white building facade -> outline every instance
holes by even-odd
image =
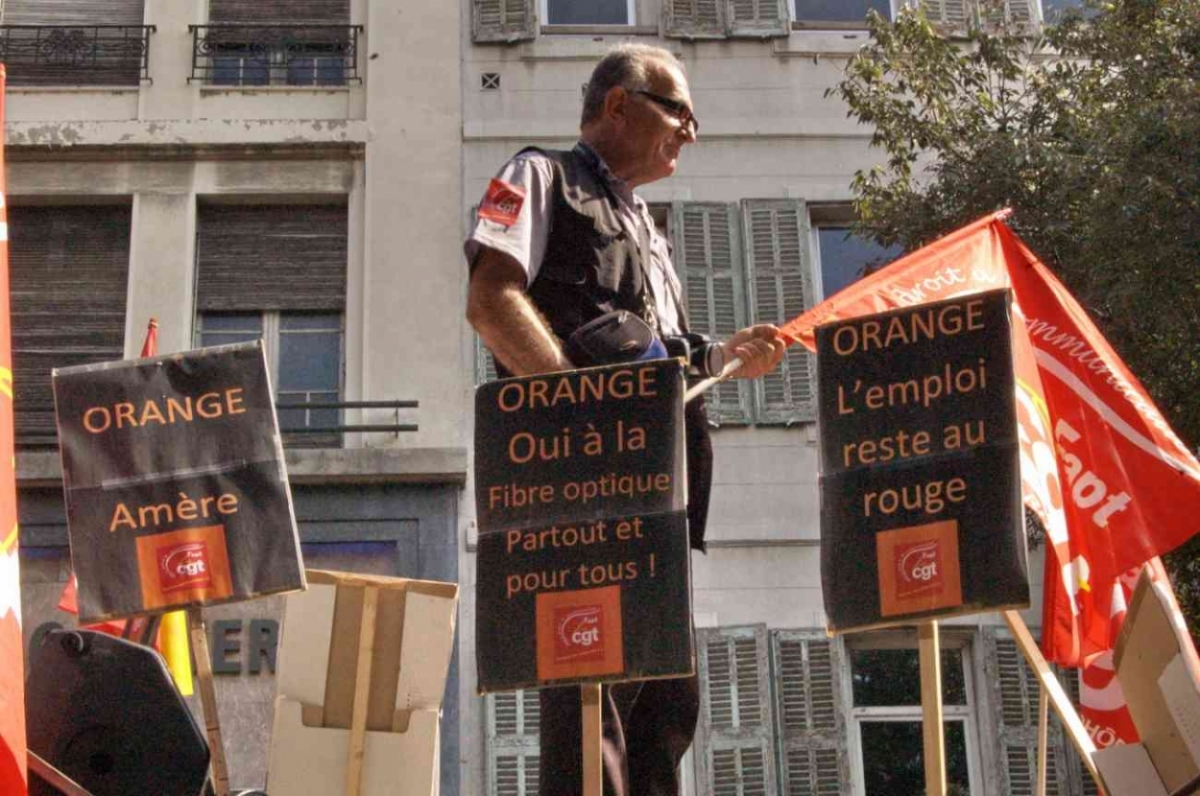
[[[307,566],[461,582],[458,648],[444,705],[441,789],[446,794],[536,794],[536,693],[476,696],[474,628],[475,526],[470,468],[472,389],[489,368],[462,314],[468,276],[460,245],[472,208],[503,161],[524,146],[569,147],[577,134],[582,88],[596,59],[613,43],[630,40],[665,46],[685,62],[702,131],[673,177],[641,190],[671,241],[694,325],[719,336],[752,322],[783,322],[894,253],[846,239],[851,177],[874,161],[868,136],[826,92],[866,36],[861,20],[868,7],[892,15],[889,0],[487,0],[410,4],[389,0],[5,0],[1,32],[9,79],[6,132],[26,635],[72,619],[55,608],[70,565],[49,390],[49,367],[136,356],[150,317],[158,319],[160,353],[262,336],[281,401],[281,414]],[[904,794],[921,769],[915,630],[828,638],[821,595],[813,361],[798,349],[763,383],[722,386],[710,399],[717,459],[707,555],[693,555],[694,603],[704,700],[698,739],[684,772],[688,794]],[[943,642],[950,779],[977,795],[1033,793],[1037,691],[1012,642],[991,616],[946,623]],[[235,787],[264,785],[280,598],[209,610],[223,724]],[[1086,794],[1077,765],[1060,747],[1051,793]],[[929,6],[951,31],[971,14],[970,0],[942,0]],[[1009,14],[1036,22],[1063,3],[1013,2]],[[1032,556],[1034,591],[1040,592],[1040,557]]]

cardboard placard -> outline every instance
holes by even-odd
[[[1186,628],[1172,618],[1177,615],[1167,586],[1153,579],[1148,566],[1140,576],[1114,650],[1114,664],[1132,719],[1145,749],[1166,790],[1172,793],[1200,773],[1200,746],[1195,735],[1199,729],[1194,711],[1200,703],[1200,661]]]
[[[77,581],[80,623],[239,600],[305,588],[297,530],[262,344],[255,342],[204,349],[154,358],[55,369],[53,378],[72,562]]]
[[[274,792],[305,796],[356,793],[365,796],[432,796],[438,792],[438,759],[439,717],[452,653],[458,589],[457,584],[309,569],[307,592],[289,595],[286,605],[276,681],[277,692],[268,770],[268,787]],[[370,638],[366,656],[361,642],[364,636]]]
[[[1028,605],[1030,598],[1020,487],[1008,291],[994,291],[821,326],[817,329],[821,455],[822,582],[830,630],[856,630]]]
[[[677,360],[659,360],[499,381],[480,386],[476,396],[476,495],[479,526],[476,625],[477,660],[480,692],[584,681],[644,679],[686,675],[694,672],[683,434],[683,371]]]

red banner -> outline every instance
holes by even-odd
[[[841,292],[785,325],[784,334],[815,351],[814,328],[826,322],[1008,286],[1014,292],[1014,352],[1021,445],[1023,497],[1047,529],[1047,544],[1042,645],[1047,658],[1064,666],[1084,667],[1111,651],[1126,603],[1122,576],[1185,542],[1200,529],[1200,464],[1173,432],[1142,387],[1067,290],[1002,221],[1008,211],[987,216],[903,258]],[[1085,674],[1085,688],[1106,688],[1099,673]]]
[[[2,148],[0,148],[0,794],[26,794],[27,768],[24,698],[24,669],[19,570],[14,448],[13,386],[7,241],[8,237]],[[0,131],[3,127],[4,66],[0,64]]]

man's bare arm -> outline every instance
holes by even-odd
[[[506,368],[516,375],[528,375],[572,369],[573,365],[565,356],[558,341],[526,294],[526,275],[520,264],[504,253],[486,247],[481,249],[471,273],[467,301],[467,318],[485,344]]]

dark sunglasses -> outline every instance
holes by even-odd
[[[683,124],[690,126],[693,135],[698,135],[699,123],[692,111],[683,103],[642,89],[635,89],[630,92],[645,97],[670,113]]]

